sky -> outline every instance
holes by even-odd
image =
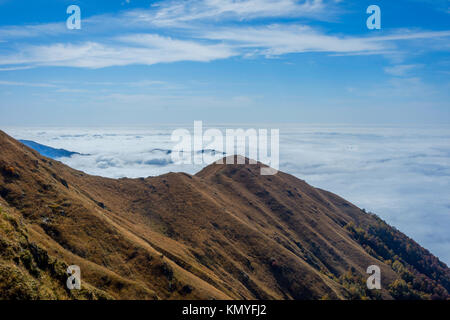
[[[288,122],[321,123],[448,124],[450,117],[450,0],[351,1],[341,0],[234,0],[160,1],[122,0],[94,1],[56,0],[50,1],[0,0],[0,126],[70,126],[133,125],[155,123],[173,123],[200,120],[211,122]],[[374,3],[381,9],[381,29],[368,29],[366,8]],[[67,29],[67,6],[77,4],[81,11],[81,29]]]

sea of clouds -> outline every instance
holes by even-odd
[[[334,192],[362,208],[375,213],[428,249],[446,263],[450,263],[450,128],[446,126],[372,126],[276,124],[240,125],[244,128],[280,128],[280,170],[294,175],[314,186]],[[193,174],[199,171],[205,165],[180,165],[172,162],[171,151],[175,144],[171,139],[172,131],[183,127],[192,131],[193,124],[181,125],[155,125],[147,127],[119,128],[2,128],[16,139],[27,139],[56,148],[62,148],[83,154],[59,160],[72,167],[90,174],[116,178],[121,177],[144,177],[181,171]],[[225,132],[225,128],[236,128],[236,126],[215,126]]]

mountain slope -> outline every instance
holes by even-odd
[[[151,299],[272,299],[447,298],[449,287],[450,272],[447,266],[417,244],[373,215],[367,214],[338,196],[312,187],[297,178],[281,172],[273,176],[259,176],[260,165],[210,165],[194,176],[182,173],[171,173],[156,177],[117,180],[88,175],[47,158],[0,132],[0,223],[0,298],[49,298],[70,299],[74,298]],[[73,264],[81,266],[83,291],[65,289],[65,267]],[[366,267],[374,264],[381,268],[382,290],[376,291],[365,289]],[[12,285],[8,275],[12,272],[17,275]]]

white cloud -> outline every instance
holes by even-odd
[[[42,83],[24,82],[10,81],[6,81],[0,80],[0,85],[9,86],[20,86],[37,87],[52,88],[56,88],[57,86],[53,84],[49,83]]]
[[[152,23],[162,26],[170,26],[183,24],[194,21],[233,19],[241,20],[246,19],[261,18],[314,16],[319,19],[321,15],[325,15],[326,3],[322,0],[307,0],[303,1],[287,0],[242,0],[238,1],[232,0],[198,0],[200,1],[183,2],[175,1],[163,2],[159,4],[157,12],[136,12],[134,17],[138,17],[145,21],[152,21]]]
[[[16,26],[5,26],[0,28],[0,39],[4,41],[7,40],[11,40],[23,38],[35,37],[39,37],[54,36],[66,33],[70,33],[66,27],[65,23],[60,23],[51,23],[30,25]]]
[[[448,43],[449,31],[423,31],[403,29],[381,36],[346,36],[295,23],[272,24],[273,18],[297,18],[306,17],[314,19],[321,19],[339,11],[334,5],[339,1],[311,0],[198,0],[193,1],[161,1],[146,9],[125,10],[117,14],[105,14],[83,18],[83,30],[67,30],[63,22],[20,26],[6,26],[0,28],[0,41],[6,41],[7,45],[0,55],[0,70],[11,68],[25,68],[43,66],[61,66],[87,68],[98,68],[136,64],[148,65],[181,61],[197,61],[206,62],[238,56],[260,55],[275,56],[292,53],[313,52],[326,52],[336,55],[354,55],[373,54],[388,55],[399,54],[398,42],[427,42],[426,50],[450,50]],[[31,45],[20,41],[28,40],[29,36],[39,40],[40,45]],[[250,26],[249,20],[258,19],[257,23]],[[169,35],[176,34],[176,38]]]
[[[190,30],[191,39],[178,39],[153,33],[134,33],[116,36],[112,38],[101,38],[95,41],[89,41],[69,43],[62,42],[43,45],[25,45],[16,52],[0,55],[0,65],[13,65],[14,68],[36,66],[59,66],[89,68],[100,68],[112,66],[122,66],[136,64],[150,65],[160,63],[166,63],[182,61],[193,61],[206,62],[238,56],[258,55],[277,56],[291,53],[314,52],[327,52],[333,54],[379,54],[384,55],[397,49],[395,44],[396,40],[413,41],[419,39],[442,41],[450,36],[450,32],[424,32],[387,35],[382,37],[356,37],[329,35],[308,26],[291,24],[287,25],[274,24],[265,26],[251,27],[236,27]],[[405,65],[395,68],[387,68],[386,72],[395,73],[405,72],[413,65]]]
[[[370,39],[373,41],[389,41],[404,40],[427,39],[439,39],[439,38],[444,40],[450,36],[450,30],[438,31],[418,31],[414,30],[402,29],[392,34],[385,36],[371,37]]]
[[[123,36],[117,39],[118,41],[112,44],[105,44],[97,42],[86,42],[78,44],[57,43],[48,45],[23,47],[20,52],[9,55],[0,56],[0,65],[21,64],[39,66],[58,66],[92,68],[101,68],[111,66],[121,66],[135,64],[144,64],[149,65],[160,63],[183,61],[198,61],[205,62],[213,60],[227,58],[237,54],[229,47],[222,44],[204,44],[192,41],[174,39],[151,34],[152,35],[139,35]]]
[[[375,42],[360,38],[329,36],[315,31],[309,27],[292,25],[288,26],[273,25],[265,27],[243,29],[225,29],[209,32],[199,35],[200,39],[192,40],[182,40],[165,37],[155,34],[134,34],[119,36],[113,39],[106,44],[98,42],[86,42],[78,44],[59,43],[48,45],[24,47],[17,53],[6,56],[0,56],[0,65],[10,65],[63,66],[93,68],[97,68],[135,64],[151,64],[182,61],[200,61],[204,62],[247,54],[251,49],[251,54],[278,55],[297,52],[346,52],[377,51],[386,49],[386,46],[379,42]]]
[[[410,71],[419,67],[421,67],[421,65],[413,64],[409,64],[411,65],[397,65],[384,68],[384,71],[389,74],[391,75],[398,76],[403,76],[410,72]]]
[[[270,26],[243,28],[226,28],[203,33],[200,37],[213,40],[228,41],[238,47],[243,48],[254,48],[260,50],[257,52],[268,55],[280,55],[289,53],[308,52],[358,52],[367,51],[371,52],[384,50],[388,47],[380,42],[375,42],[367,38],[348,37],[330,36],[317,31],[307,26],[291,25],[268,25]]]
[[[376,53],[381,54],[385,54],[392,50],[396,49],[394,41],[407,41],[421,39],[433,39],[447,41],[450,36],[450,31],[430,32],[414,32],[405,30],[400,34],[395,33],[383,36],[375,36],[357,37],[329,35],[304,25],[269,25],[267,26],[251,27],[217,28],[211,31],[207,31],[200,34],[198,38],[203,38],[224,41],[229,41],[245,48],[252,47],[264,49],[266,53],[278,55],[288,53],[313,51],[318,52],[372,54]]]
[[[22,66],[20,67],[12,67],[0,68],[0,71],[10,71],[23,70],[30,69],[33,67],[29,66]]]
[[[180,27],[189,29],[193,27],[199,27],[198,23],[210,22],[215,23],[230,19],[238,21],[259,18],[296,17],[311,16],[319,19],[328,16],[331,12],[335,12],[337,8],[330,9],[334,1],[316,0],[221,0],[193,0],[189,1],[162,1],[155,3],[148,9],[135,9],[125,10],[117,14],[102,14],[89,17],[83,17],[83,25],[82,30],[87,30],[91,36],[113,30],[119,29],[126,33],[131,29],[142,29],[154,27],[162,28],[173,27]],[[66,29],[65,21],[56,23],[50,23],[19,26],[4,26],[0,28],[0,41],[5,39],[10,40],[22,38],[55,36],[63,34],[72,37],[84,33]]]

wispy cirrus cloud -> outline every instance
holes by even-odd
[[[19,25],[5,26],[0,28],[0,42],[3,41],[3,42],[16,40],[26,38],[38,37],[40,38],[48,36],[57,36],[63,34],[67,34],[70,32],[66,27],[65,23],[62,22],[58,23],[48,23],[28,25],[24,25],[18,26]]]
[[[141,35],[122,36],[111,43],[91,42],[85,42],[77,44],[71,43],[59,43],[37,46],[27,46],[12,54],[0,56],[0,65],[23,65],[46,66],[57,66],[91,68],[100,68],[112,66],[121,66],[137,64],[152,65],[152,64],[182,61],[200,61],[205,62],[213,60],[226,58],[237,55],[230,46],[219,44],[204,44],[189,40],[180,40],[153,34]]]
[[[210,20],[236,19],[240,20],[260,18],[289,17],[314,17],[318,19],[328,16],[332,10],[326,10],[337,1],[313,0],[298,1],[294,0],[245,0],[241,1],[227,0],[200,0],[188,2],[170,1],[165,3],[161,3],[156,6],[159,9],[147,14],[141,12],[134,16],[146,21],[152,21],[154,24],[162,26],[173,26],[182,25],[187,22]]]
[[[0,71],[8,71],[23,70],[30,69],[33,67],[29,66],[20,66],[18,67],[10,67],[0,68]]]
[[[164,63],[182,61],[199,61],[206,62],[219,59],[225,59],[233,56],[256,55],[274,56],[292,53],[313,52],[321,52],[351,54],[385,54],[396,49],[394,40],[446,38],[450,36],[450,32],[423,32],[414,34],[398,35],[389,35],[382,37],[352,37],[329,35],[307,26],[299,25],[270,25],[265,26],[242,28],[235,27],[229,28],[221,28],[210,31],[200,31],[192,39],[182,40],[156,34],[129,34],[117,36],[113,38],[76,43],[53,43],[46,45],[28,45],[10,54],[0,55],[0,65],[12,65],[16,68],[27,66],[58,66],[92,68],[138,64],[150,65],[158,63]],[[387,72],[398,72],[406,71],[405,66],[394,69],[387,68]]]
[[[9,86],[21,86],[35,87],[50,88],[54,88],[58,87],[54,84],[48,83],[24,82],[8,81],[1,81],[0,79],[0,85]]]
[[[384,68],[384,71],[389,74],[395,76],[403,76],[407,74],[414,69],[422,67],[422,65],[414,64],[410,64],[408,65],[397,65],[391,66]]]
[[[198,28],[200,24],[211,22],[216,23],[227,21],[238,21],[269,18],[295,18],[308,16],[316,19],[320,19],[336,13],[337,7],[333,6],[338,1],[334,0],[216,0],[204,0],[176,1],[172,0],[153,3],[148,9],[134,9],[126,10],[113,14],[101,14],[83,18],[83,29],[88,31],[91,36],[118,29],[128,32],[132,30],[142,30],[152,28],[171,28],[178,27],[184,29]],[[0,40],[5,39],[9,40],[23,38],[53,36],[64,34],[73,36],[73,32],[66,28],[65,22],[7,26],[0,28]]]
[[[415,42],[427,41],[428,45],[421,50],[449,50],[450,31],[394,30],[390,32],[384,32],[382,36],[352,35],[342,35],[303,23],[288,21],[293,18],[321,19],[328,14],[338,12],[335,5],[340,1],[310,0],[301,1],[289,0],[196,0],[159,2],[146,9],[136,9],[123,11],[115,14],[105,14],[83,18],[83,29],[75,32],[68,31],[63,23],[50,23],[37,25],[11,26],[0,28],[0,39],[7,42],[0,54],[0,70],[47,66],[59,66],[83,68],[98,68],[139,64],[146,65],[184,61],[195,61],[206,62],[238,56],[278,56],[292,53],[323,52],[335,55],[400,55],[399,43],[409,42],[413,47]],[[386,72],[403,72],[399,69],[386,69]],[[248,22],[257,19],[256,23]],[[33,37],[33,41],[26,40]],[[275,17],[277,22],[272,22]]]
[[[334,53],[345,52],[354,52],[377,51],[384,50],[388,47],[380,41],[372,41],[371,39],[356,37],[348,37],[329,35],[325,34],[307,26],[299,25],[267,25],[269,26],[242,28],[234,27],[205,32],[200,37],[220,41],[229,41],[229,43],[237,47],[246,49],[251,48],[256,48],[259,53],[267,55],[279,55],[291,53],[308,52],[330,52]]]

